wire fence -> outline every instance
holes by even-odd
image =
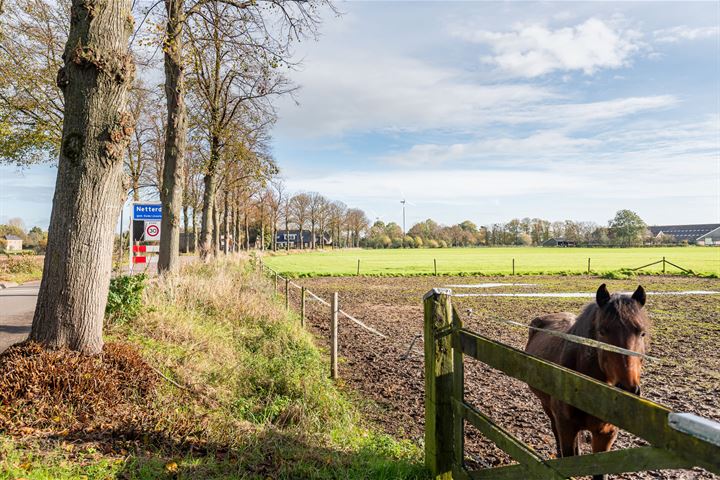
[[[301,290],[301,324],[305,324],[305,294],[314,301],[331,309],[330,314],[331,332],[336,332],[336,324],[338,315],[349,320],[364,330],[384,340],[389,340],[388,336],[372,326],[341,309],[337,300],[327,301],[307,288],[285,277],[267,265],[259,257],[258,261],[261,272],[272,275],[275,292],[278,292],[278,281],[285,281],[285,301],[286,309],[289,309],[289,286]],[[498,319],[490,317],[492,321],[512,327],[541,331],[542,333],[562,338],[566,341],[623,355],[639,357],[652,361],[660,361],[661,359],[589,338],[582,337],[566,333],[536,327],[509,320]],[[399,357],[402,361],[408,359],[412,352],[423,357],[424,354],[415,348],[415,344],[423,337],[423,333],[416,333],[404,354]],[[337,333],[331,336],[331,364],[336,365],[337,361]],[[485,296],[489,294],[463,293],[454,293],[449,289],[439,289],[451,296],[458,297],[466,297]],[[468,308],[468,313],[472,316],[472,310]],[[337,292],[332,297],[337,299]],[[664,259],[659,262],[669,262]]]

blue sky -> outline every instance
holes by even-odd
[[[303,66],[290,75],[302,87],[294,99],[278,103],[279,122],[274,132],[274,153],[290,191],[317,191],[387,221],[401,221],[400,200],[405,197],[414,204],[408,207],[408,223],[430,217],[447,224],[470,219],[482,225],[523,216],[605,222],[620,208],[635,209],[649,224],[720,222],[720,8],[717,2],[500,3],[482,2],[340,2],[341,18],[327,13],[318,42],[302,42],[297,52]],[[18,173],[12,167],[0,168],[0,223],[12,216],[23,216],[28,224],[47,225],[55,171],[45,166]]]

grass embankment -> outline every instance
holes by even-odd
[[[35,280],[41,280],[44,257],[31,255],[2,255],[0,258],[0,281],[5,282],[11,282],[19,284]]]
[[[351,399],[327,378],[328,364],[308,333],[302,330],[295,315],[286,313],[266,280],[250,270],[248,264],[228,261],[204,265],[191,265],[180,275],[162,279],[146,290],[144,312],[135,319],[107,327],[107,341],[134,344],[148,363],[173,382],[160,378],[152,393],[140,402],[150,412],[132,434],[97,435],[113,429],[100,423],[100,431],[71,430],[69,435],[63,418],[54,432],[52,426],[0,436],[0,478],[44,479],[49,478],[271,478],[366,479],[425,478],[420,448],[410,443],[397,441],[367,425]]]
[[[582,274],[587,272],[588,257],[591,259],[591,272],[595,274],[608,274],[642,266],[665,258],[669,261],[703,276],[720,277],[720,248],[712,247],[602,248],[493,247],[488,248],[406,249],[368,250],[361,249],[339,250],[323,250],[312,252],[295,252],[287,256],[283,252],[264,258],[266,264],[284,275],[295,277],[334,276],[348,276],[357,274],[357,263],[360,259],[360,274],[367,276],[411,276],[434,275],[434,260],[437,260],[437,275],[509,275],[513,273],[513,258],[515,262],[515,273],[519,275],[565,274]],[[662,273],[662,265],[655,265],[642,270],[644,274]],[[682,273],[668,264],[666,270],[667,274]]]

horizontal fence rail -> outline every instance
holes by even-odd
[[[506,345],[464,328],[457,313],[451,304],[452,292],[448,289],[434,289],[424,296],[425,328],[426,415],[425,447],[426,463],[436,479],[556,479],[588,475],[613,474],[657,469],[701,467],[720,474],[720,424],[696,415],[672,412],[666,407],[611,386],[587,376]],[[583,411],[613,424],[648,441],[651,446],[553,459],[542,459],[535,451],[464,400],[464,355],[473,358]],[[468,472],[464,464],[464,422],[472,424],[486,437],[511,456],[518,464]]]

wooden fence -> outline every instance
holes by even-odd
[[[666,407],[628,393],[553,363],[546,361],[463,328],[461,320],[451,303],[451,290],[435,288],[424,296],[425,400],[425,446],[426,464],[436,479],[557,479],[589,475],[612,474],[660,469],[678,469],[701,467],[720,474],[720,424],[691,414],[673,413]],[[650,446],[556,459],[543,459],[530,447],[512,435],[464,399],[464,354],[474,358],[588,413],[605,420],[648,441]],[[464,465],[464,422],[470,423],[518,463],[513,465],[470,471]],[[546,422],[543,415],[536,421]]]

